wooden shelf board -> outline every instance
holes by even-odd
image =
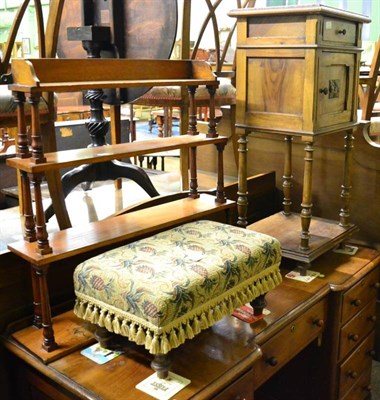
[[[305,264],[309,264],[323,254],[332,249],[340,243],[347,239],[357,230],[356,226],[351,224],[347,227],[340,226],[338,222],[320,218],[312,217],[309,232],[310,232],[309,249],[304,251],[300,249],[301,218],[299,214],[293,213],[287,216],[280,212],[273,215],[248,226],[248,229],[268,234],[275,237],[280,241],[283,255],[285,257]]]
[[[235,206],[235,202],[228,200],[223,203],[215,203],[215,196],[202,193],[198,199],[186,198],[113,217],[112,220],[106,219],[49,234],[49,242],[54,252],[42,256],[36,252],[37,243],[22,240],[8,245],[10,250],[24,259],[38,266],[44,265],[98,248],[120,243],[125,243],[129,240],[135,240],[140,237],[187,222],[204,218],[214,213],[230,209]]]
[[[210,138],[203,134],[196,135],[183,135],[172,137],[151,139],[111,145],[69,150],[64,150],[59,152],[45,153],[46,162],[35,163],[32,158],[11,158],[6,161],[9,166],[30,173],[38,173],[70,167],[70,168],[85,164],[92,164],[136,156],[142,156],[148,154],[187,148],[204,145],[227,143],[228,138],[221,136]]]
[[[42,329],[39,329],[33,326],[29,326],[11,334],[10,337],[20,344],[26,349],[41,359],[43,363],[48,364],[71,353],[77,349],[80,349],[89,346],[97,341],[94,338],[93,334],[89,328],[89,324],[82,320],[77,318],[72,311],[59,315],[53,319],[54,332],[57,339],[58,347],[55,351],[48,352],[41,347],[42,333]]]

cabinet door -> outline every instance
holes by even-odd
[[[356,104],[355,98],[357,91],[354,86],[355,82],[355,70],[357,54],[351,54],[326,51],[320,51],[318,58],[318,84],[316,96],[317,118],[316,124],[318,128],[323,128],[340,124],[356,121],[356,111],[354,114],[354,104]]]

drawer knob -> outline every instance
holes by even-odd
[[[359,340],[359,335],[357,334],[350,334],[348,337],[348,339],[353,341],[356,342]]]
[[[372,322],[376,322],[377,318],[376,315],[372,315],[368,317],[368,321]]]
[[[337,33],[342,35],[346,35],[347,32],[346,29],[339,29],[337,32]]]
[[[269,357],[264,361],[267,363],[267,364],[274,367],[275,366],[278,364],[278,360],[273,356]]]
[[[319,92],[322,94],[327,95],[329,92],[328,88],[322,88],[324,89],[320,89]]]
[[[373,349],[372,349],[368,351],[368,355],[372,358],[374,358],[376,354],[375,350]]]
[[[379,289],[380,287],[380,282],[377,282],[372,285],[374,287],[372,288]]]
[[[351,301],[351,304],[357,307],[359,307],[362,303],[360,299],[355,299]]]
[[[322,319],[316,319],[312,322],[314,323],[312,324],[318,327],[323,327],[324,325],[324,320]]]
[[[372,387],[370,384],[363,387],[365,388],[362,388],[368,392],[371,392],[372,391]]]
[[[347,376],[353,379],[356,379],[358,377],[358,373],[354,371],[349,370],[348,372],[347,370]]]

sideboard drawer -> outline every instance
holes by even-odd
[[[328,42],[351,45],[355,45],[357,38],[357,27],[356,23],[339,19],[330,18],[326,17],[323,22],[323,31],[322,35],[323,41]]]
[[[374,331],[364,341],[350,356],[340,367],[340,372],[339,389],[340,397],[343,397],[353,385],[357,383],[364,371],[371,369],[372,358],[372,353],[374,350]]]
[[[253,386],[253,370],[251,369],[230,385],[220,393],[213,398],[213,400],[253,400],[254,387]]]
[[[374,301],[377,295],[379,284],[379,272],[380,270],[377,268],[371,272],[364,277],[355,285],[345,293],[343,297],[342,314],[342,322],[343,324],[356,314],[359,311],[365,307],[370,301]]]
[[[371,400],[371,369],[367,369],[360,377],[356,384],[352,388],[344,397],[338,398],[341,400]]]
[[[340,338],[340,345],[339,358],[342,359],[352,350],[375,328],[376,316],[376,302],[374,301],[370,303],[351,320],[342,328]]]
[[[254,365],[254,380],[255,388],[257,388],[304,348],[316,338],[323,331],[326,318],[327,306],[327,301],[324,299],[316,304],[305,312],[302,316],[294,320],[285,327],[277,334],[260,346],[263,354],[262,358]]]

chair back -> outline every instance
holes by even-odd
[[[211,26],[213,38],[213,53],[209,60],[212,64],[216,75],[220,77],[225,77],[234,78],[235,64],[235,55],[232,61],[227,60],[228,51],[232,43],[232,39],[235,33],[237,21],[236,18],[227,30],[225,26],[220,26],[220,22],[218,18],[218,12],[221,8],[221,4],[225,5],[227,1],[219,0],[204,0],[207,7],[208,11],[204,19],[196,36],[196,40],[192,49],[190,46],[191,10],[184,5],[183,21],[183,25],[189,27],[189,32],[181,32],[184,37],[188,36],[188,40],[183,40],[184,46],[187,42],[189,47],[184,54],[190,54],[190,59],[196,59],[199,55],[202,43],[205,38],[208,26]],[[229,0],[230,9],[239,8],[254,7],[256,0],[237,0],[233,1]],[[222,42],[221,35],[225,33],[225,38]]]
[[[64,3],[64,0],[51,0],[49,8],[49,14],[45,32],[41,0],[33,0],[35,9],[38,41],[39,56],[40,58],[49,57],[55,57],[57,43],[59,24],[60,19]],[[19,30],[22,20],[31,0],[24,0],[20,5],[18,9],[9,33],[8,39],[3,50],[3,56],[0,60],[0,77],[8,73],[13,49],[15,44],[17,34]],[[5,77],[1,79],[1,83],[7,83]]]
[[[374,113],[375,102],[376,103],[380,95],[380,35],[375,45],[374,52],[368,76],[364,76],[360,77],[359,82],[359,91],[358,89],[360,107],[362,111],[362,120],[370,120]]]

